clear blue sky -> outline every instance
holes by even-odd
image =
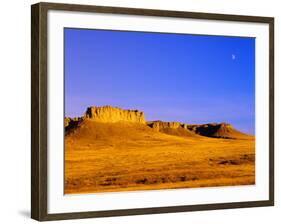
[[[247,133],[254,134],[255,124],[255,39],[251,38],[193,35],[111,31],[78,29],[70,29],[66,28],[64,32],[65,38],[65,115],[70,117],[81,116],[88,106],[95,105],[99,106],[106,105],[116,106],[125,109],[137,109],[145,112],[147,120],[177,121],[195,124],[214,122],[227,122],[232,124],[238,129]]]

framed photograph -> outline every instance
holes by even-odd
[[[231,15],[145,9],[47,3],[32,4],[32,67],[32,201],[31,218],[41,221],[52,220],[148,214],[265,206],[272,206],[274,202],[274,18],[266,17]]]

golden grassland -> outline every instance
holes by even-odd
[[[103,192],[113,192],[137,190],[168,189],[199,187],[226,186],[237,185],[246,185],[255,184],[255,142],[254,138],[242,139],[228,139],[212,138],[195,135],[187,137],[183,136],[174,136],[155,131],[143,124],[123,123],[101,123],[85,120],[81,126],[65,137],[65,193],[68,194]]]

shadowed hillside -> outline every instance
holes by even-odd
[[[218,138],[237,139],[250,139],[254,137],[241,132],[235,129],[234,128],[232,125],[225,123],[209,123],[211,124],[195,125],[187,125],[187,128],[197,134],[204,136]]]
[[[195,187],[240,185],[255,184],[255,142],[254,137],[246,135],[225,124],[190,125],[177,122],[164,122],[160,121],[146,122],[144,113],[136,110],[124,110],[107,106],[105,107],[89,107],[83,117],[73,119],[65,117],[65,193],[81,193],[111,191],[122,191]]]

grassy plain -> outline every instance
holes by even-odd
[[[254,138],[242,139],[226,139],[205,137],[194,134],[194,136],[178,136],[162,133],[154,130],[143,124],[125,123],[102,123],[85,120],[81,126],[65,137],[65,194],[74,194],[100,192],[163,189],[169,189],[199,187],[228,186],[235,185],[246,185],[255,184],[255,142]]]

